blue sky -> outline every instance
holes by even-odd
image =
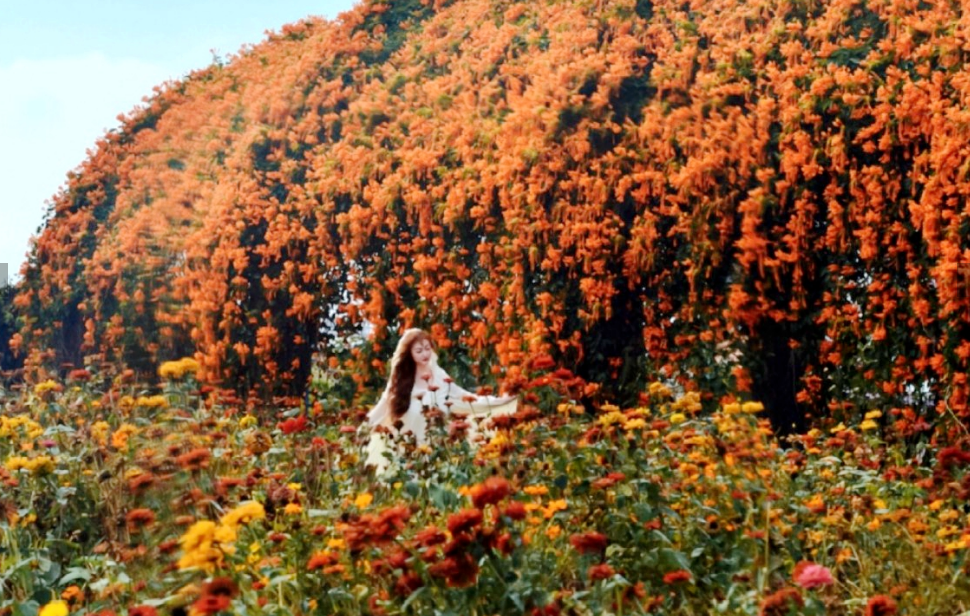
[[[65,181],[67,173],[85,160],[86,152],[105,131],[117,125],[117,115],[130,111],[158,84],[212,63],[213,51],[222,57],[235,52],[244,44],[262,41],[265,32],[314,14],[332,19],[357,3],[352,0],[207,0],[152,2],[141,0],[3,0],[0,4],[0,224],[0,263],[10,263],[10,274],[14,278],[25,258],[29,238],[42,222],[47,202]]]

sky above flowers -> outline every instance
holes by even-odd
[[[265,32],[314,14],[332,19],[355,4],[354,0],[170,0],[166,2],[144,2],[140,0],[36,0],[30,2],[0,1],[0,145],[0,263],[9,263],[10,277],[15,278],[26,257],[29,239],[43,222],[47,202],[65,182],[67,173],[78,166],[99,137],[118,125],[117,115],[131,111],[154,86],[178,78],[238,51],[242,45],[256,43],[265,38]]]

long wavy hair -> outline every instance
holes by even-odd
[[[413,358],[411,351],[414,344],[423,340],[431,341],[428,333],[419,329],[410,329],[405,332],[399,343],[392,360],[391,391],[390,407],[392,415],[396,420],[400,418],[409,410],[411,394],[416,376],[417,365]]]

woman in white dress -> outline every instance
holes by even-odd
[[[414,328],[404,331],[392,358],[388,382],[380,399],[367,415],[371,435],[367,450],[366,464],[377,468],[379,474],[388,467],[388,438],[375,428],[382,426],[393,434],[411,432],[419,445],[426,443],[426,420],[422,411],[424,407],[437,408],[447,416],[468,416],[468,440],[473,443],[476,433],[476,420],[516,412],[518,400],[515,396],[495,396],[477,395],[459,387],[437,363],[437,357],[428,334],[423,330]]]

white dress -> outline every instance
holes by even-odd
[[[422,412],[425,406],[437,408],[448,418],[453,414],[469,416],[467,438],[474,445],[477,437],[476,419],[513,414],[517,411],[518,400],[514,398],[510,401],[500,397],[474,394],[458,386],[438,364],[436,356],[432,356],[430,363],[432,379],[416,378],[412,389],[410,407],[399,419],[402,423],[401,433],[411,432],[419,445],[427,443],[426,420]],[[379,425],[389,429],[392,434],[398,433],[394,426],[396,422],[390,407],[390,380],[380,399],[370,411],[367,416],[371,432],[365,464],[376,467],[379,475],[387,469],[390,460],[383,454],[390,448],[386,435],[374,431]]]

